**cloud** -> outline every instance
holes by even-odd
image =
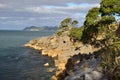
[[[64,14],[68,14],[66,12],[62,11],[55,10],[53,7],[53,9],[49,8],[39,7],[29,7],[31,8],[26,8],[27,11],[40,13],[49,13],[47,14],[52,13]]]
[[[30,7],[26,8],[27,11],[41,13],[56,13],[65,14],[69,14],[70,12],[66,12],[70,10],[71,12],[76,10],[78,11],[78,10],[82,11],[86,11],[91,8],[94,7],[99,7],[99,4],[91,3],[92,4],[87,4],[83,3],[85,4],[81,3],[83,4],[74,4],[74,6],[72,5],[71,7],[70,5],[66,6],[57,6],[47,5],[34,7]]]
[[[0,3],[0,8],[6,8],[8,6],[5,4]]]
[[[9,19],[9,17],[0,17],[0,20],[4,20]]]
[[[101,1],[99,0],[16,0],[18,1],[14,0],[9,1],[11,0],[3,0],[1,1],[0,2],[2,3],[6,3],[12,5],[14,4],[14,6],[20,6],[22,7],[23,5],[25,6],[38,5],[36,6],[41,5],[62,5],[62,6],[67,4],[68,3],[73,3],[77,4],[84,3],[98,3]],[[22,6],[21,6],[21,5],[22,5]]]
[[[77,19],[79,21],[79,25],[82,25],[83,22],[86,14],[89,9],[93,7],[99,7],[99,4],[100,0],[16,0],[0,0],[0,23],[1,25],[6,27],[9,26],[8,28],[10,29],[10,26],[12,26],[11,29],[15,28],[15,25],[17,30],[18,27],[17,26],[21,26],[20,27],[19,29],[23,28],[27,26],[36,25],[36,26],[51,25],[56,26],[54,25],[59,25],[60,21],[65,18],[69,17],[75,19]]]

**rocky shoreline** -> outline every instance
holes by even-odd
[[[52,76],[51,80],[63,80],[63,77],[67,76],[65,75],[67,74],[63,72],[68,71],[67,68],[69,67],[66,67],[67,63],[69,63],[69,59],[73,58],[73,59],[72,63],[68,64],[70,65],[74,64],[75,66],[77,62],[78,63],[81,64],[80,58],[78,59],[79,58],[74,58],[72,57],[76,55],[79,56],[79,54],[84,55],[84,54],[89,55],[91,53],[92,55],[92,53],[101,49],[101,47],[97,48],[89,44],[88,46],[88,44],[84,45],[82,42],[78,42],[74,43],[72,41],[68,35],[63,35],[59,36],[55,34],[54,35],[45,37],[38,38],[30,41],[26,44],[24,46],[32,48],[36,50],[37,50],[41,51],[42,55],[46,55],[53,58],[54,60],[55,65],[57,68],[56,74]],[[74,76],[70,74],[69,77]],[[65,80],[69,80],[70,79],[65,78]],[[72,79],[70,80],[75,80],[76,79]]]
[[[29,41],[26,45],[24,46],[33,48],[42,52],[42,55],[46,55],[53,58],[55,65],[57,68],[56,74],[51,77],[51,80],[120,80],[120,30],[120,19],[116,19],[120,17],[120,9],[118,9],[120,1],[116,0],[114,1],[110,1],[102,0],[100,4],[100,7],[95,7],[89,10],[86,16],[85,20],[83,24],[84,25],[79,28],[75,27],[78,23],[78,21],[67,18],[62,21],[61,22],[59,26],[58,31],[54,35],[46,37],[43,37]],[[115,4],[116,3],[115,7],[113,4]]]

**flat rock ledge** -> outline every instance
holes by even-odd
[[[41,37],[33,40],[31,40],[26,44],[24,46],[32,48],[36,50],[42,51],[41,52],[42,55],[46,55],[53,58],[54,60],[55,65],[57,68],[56,74],[52,76],[51,80],[59,80],[58,77],[66,68],[67,67],[65,67],[68,60],[70,58],[75,55],[78,55],[79,53],[82,54],[87,54],[92,53],[99,50],[101,48],[96,48],[93,46],[87,44],[85,45],[81,42],[73,43],[69,36],[65,35],[57,36],[59,35],[53,34],[55,35],[45,37]]]

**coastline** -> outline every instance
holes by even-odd
[[[63,35],[59,36],[55,34],[51,36],[43,37],[36,39],[30,41],[26,44],[24,46],[32,48],[36,50],[41,51],[42,56],[43,55],[46,55],[53,58],[56,68],[57,66],[57,70],[55,74],[55,75],[52,76],[51,80],[59,80],[59,76],[62,77],[60,76],[65,76],[65,74],[63,73],[66,69],[66,65],[69,59],[75,55],[84,54],[90,55],[88,54],[91,53],[92,53],[101,49],[102,48],[96,48],[93,46],[88,44],[84,45],[82,42],[78,42],[74,43],[71,41],[69,36],[67,35]],[[74,58],[75,61],[73,61],[73,64],[77,63],[78,61]]]

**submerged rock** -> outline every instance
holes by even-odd
[[[57,69],[55,68],[49,68],[48,67],[47,72],[53,72]]]
[[[44,66],[47,67],[49,66],[49,63],[45,63]]]

